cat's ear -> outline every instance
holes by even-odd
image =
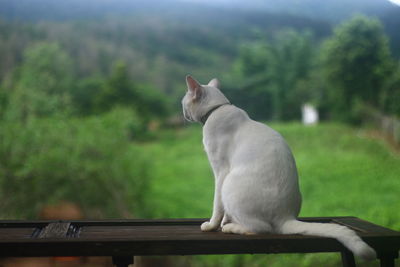
[[[218,88],[220,87],[220,83],[218,79],[217,78],[213,78],[208,84],[210,86]]]
[[[203,89],[199,82],[198,82],[193,78],[189,75],[187,75],[186,78],[187,87],[189,91],[193,96],[193,99],[199,99],[201,96]]]

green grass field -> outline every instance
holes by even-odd
[[[366,131],[338,124],[323,124],[311,127],[305,127],[298,123],[279,123],[270,125],[283,135],[293,150],[299,171],[303,203],[300,216],[356,216],[393,229],[400,230],[400,157],[384,141],[368,138]],[[180,130],[171,130],[163,132],[158,142],[143,145],[152,156],[152,171],[153,177],[146,200],[147,212],[146,217],[163,218],[209,217],[211,213],[213,190],[213,177],[201,141],[201,126],[189,126]],[[264,255],[210,256],[192,257],[191,266],[339,266],[339,254],[310,254],[308,255]],[[361,266],[375,266],[376,262],[371,264],[361,263]]]

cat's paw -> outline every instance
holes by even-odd
[[[231,234],[237,234],[250,235],[254,235],[255,233],[249,231],[244,227],[238,224],[232,223],[227,223],[229,224],[225,224],[222,228],[222,232],[224,233]]]
[[[202,222],[201,229],[203,231],[214,231],[218,229],[219,225],[217,224],[212,224],[211,222],[207,221],[203,223]]]

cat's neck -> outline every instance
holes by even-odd
[[[200,121],[202,125],[206,125],[205,124],[210,115],[215,111],[221,107],[225,105],[231,105],[231,103],[223,103],[225,104],[220,104],[213,107],[204,115],[200,118]]]

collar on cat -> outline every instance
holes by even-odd
[[[203,116],[200,119],[200,121],[204,126],[206,122],[210,115],[216,110],[221,107],[225,105],[231,105],[231,103],[223,103],[225,104],[221,104],[214,107],[210,110]]]

